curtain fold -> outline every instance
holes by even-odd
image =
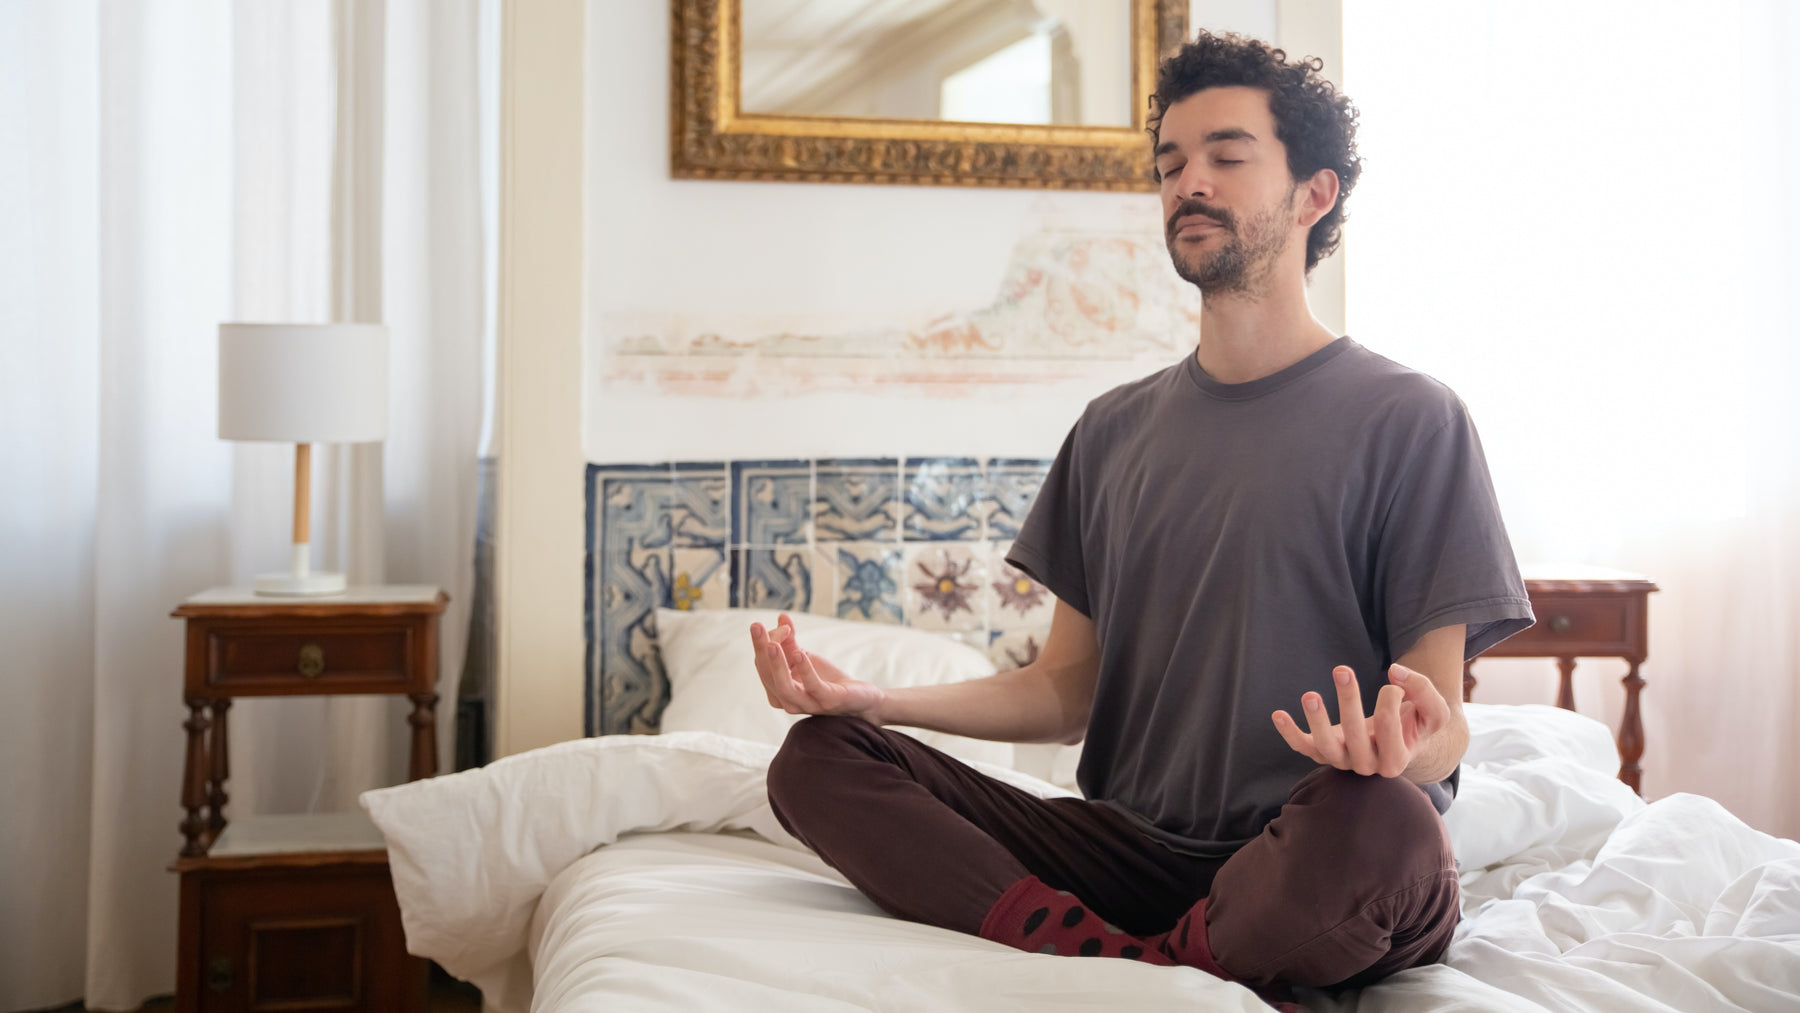
[[[220,143],[231,131],[230,7],[220,1],[192,0],[153,7],[122,1],[100,4],[99,235],[99,429],[94,581],[96,608],[91,664],[94,748],[88,869],[87,997],[100,1008],[131,1008],[147,994],[172,986],[176,881],[165,869],[182,759],[181,634],[167,612],[188,594],[228,577],[230,452],[216,435],[216,327],[230,294],[232,160]]]
[[[336,0],[329,4],[267,4],[225,0],[5,0],[0,10],[0,290],[0,470],[25,491],[0,500],[0,627],[9,662],[0,738],[8,805],[0,836],[0,1010],[39,1008],[83,998],[92,1010],[126,1010],[174,988],[177,878],[165,869],[179,848],[183,631],[169,610],[196,591],[286,567],[292,504],[292,447],[221,442],[216,435],[216,334],[220,321],[378,320],[389,326],[392,384],[388,440],[371,448],[322,447],[314,462],[315,559],[362,582],[436,583],[453,596],[442,626],[439,735],[442,770],[454,748],[455,700],[469,607],[482,390],[483,267],[492,238],[482,216],[479,0]],[[404,778],[408,737],[403,699],[242,700],[233,708],[229,815],[351,809],[360,791]]]
[[[1800,759],[1791,730],[1800,718],[1800,407],[1791,389],[1800,361],[1795,285],[1800,259],[1792,240],[1800,216],[1777,182],[1800,151],[1800,80],[1790,55],[1800,43],[1800,11],[1780,0],[1584,0],[1499,0],[1449,5],[1416,0],[1348,0],[1345,6],[1346,89],[1361,109],[1365,174],[1351,201],[1346,245],[1350,326],[1361,342],[1441,378],[1462,395],[1478,420],[1516,549],[1525,561],[1599,564],[1648,574],[1663,590],[1651,598],[1650,659],[1644,668],[1645,792],[1652,798],[1684,790],[1713,796],[1760,830],[1800,838]],[[1547,667],[1495,661],[1478,666],[1478,699],[1551,700]],[[1622,662],[1584,661],[1576,672],[1580,709],[1618,726]]]
[[[92,777],[95,521],[98,502],[99,343],[98,166],[99,77],[97,4],[90,2],[48,6],[0,3],[0,222],[0,387],[0,468],[10,492],[0,498],[0,683],[7,693],[0,711],[0,782],[6,786],[4,815],[0,818],[0,951],[0,1009],[34,1008],[81,994],[87,901],[86,852]]]

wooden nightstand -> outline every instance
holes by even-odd
[[[413,702],[409,779],[431,776],[436,771],[435,716],[439,620],[448,598],[436,588],[417,586],[356,587],[328,598],[261,598],[244,589],[214,589],[187,599],[172,615],[186,620],[187,755],[181,794],[183,847],[172,869],[182,876],[177,1005],[180,1011],[319,1010],[409,1013],[425,1007],[427,962],[407,954],[382,839],[363,813],[249,817],[227,824],[228,715],[234,696],[405,695]]]
[[[1561,675],[1557,706],[1574,711],[1572,676],[1578,657],[1620,657],[1630,665],[1623,680],[1626,696],[1617,742],[1621,763],[1619,779],[1641,794],[1641,760],[1645,744],[1638,699],[1645,683],[1638,671],[1647,657],[1648,595],[1659,590],[1653,582],[1639,575],[1597,568],[1527,567],[1523,575],[1537,624],[1486,651],[1481,657],[1528,657],[1555,658]],[[1464,701],[1470,700],[1476,683],[1470,660],[1464,666]]]

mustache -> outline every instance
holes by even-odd
[[[1173,238],[1176,222],[1181,218],[1192,215],[1200,215],[1212,219],[1232,233],[1236,233],[1236,224],[1234,215],[1227,209],[1215,207],[1197,199],[1190,198],[1183,201],[1165,223],[1165,237]]]

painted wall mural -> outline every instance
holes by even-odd
[[[1200,308],[1198,293],[1174,274],[1157,221],[1155,200],[1110,205],[1100,214],[1047,200],[1036,207],[1027,231],[1014,243],[997,292],[989,303],[969,310],[942,312],[895,326],[838,330],[816,320],[749,315],[722,318],[701,313],[610,313],[599,321],[605,348],[602,380],[609,384],[644,384],[669,394],[738,397],[878,388],[951,396],[991,384],[1041,384],[1093,377],[1097,369],[1127,379],[1178,359],[1196,340]]]
[[[880,458],[876,459],[778,460],[587,466],[586,731],[591,734],[654,732],[668,697],[668,684],[655,648],[655,609],[749,608],[780,609],[938,630],[979,648],[1003,671],[1034,660],[1050,625],[1055,602],[1048,590],[1003,561],[1050,465],[1044,459]]]

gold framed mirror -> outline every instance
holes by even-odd
[[[672,0],[671,169],[677,178],[1154,191],[1145,124],[1158,61],[1187,37],[1187,0]]]

